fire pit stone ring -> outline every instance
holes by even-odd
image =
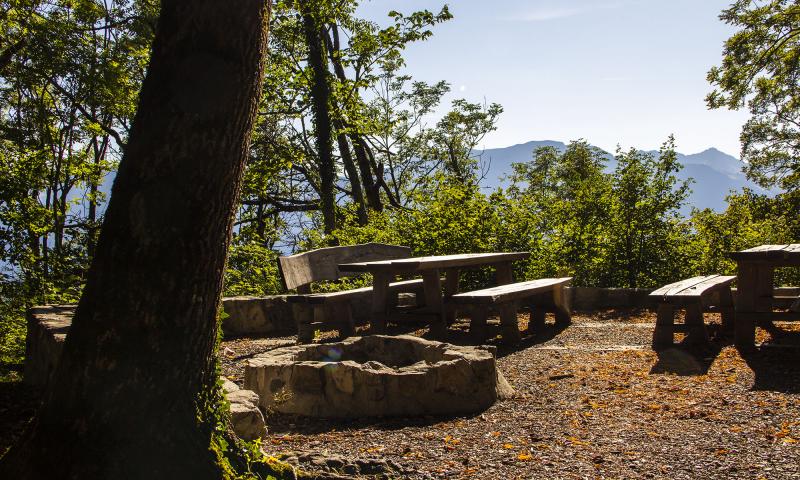
[[[458,346],[405,335],[393,336],[375,335],[362,337],[352,337],[336,343],[299,345],[281,348],[257,355],[245,363],[245,388],[258,392],[261,406],[268,411],[328,418],[351,418],[387,416],[445,415],[475,413],[486,409],[497,400],[513,396],[513,390],[497,369],[493,346]]]

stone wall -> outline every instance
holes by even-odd
[[[654,306],[654,302],[647,297],[652,289],[582,287],[568,287],[567,289],[573,310],[584,311],[588,311],[615,308],[650,308]]]
[[[264,297],[229,297],[223,299],[224,310],[228,316],[223,321],[223,331],[226,336],[283,336],[296,334],[296,326],[292,316],[291,307],[286,300],[286,296],[277,295]],[[617,308],[655,308],[656,304],[648,296],[652,289],[581,287],[567,287],[573,310],[590,311]],[[354,300],[352,309],[355,323],[361,325],[368,324],[371,310],[370,298],[365,296]],[[775,288],[775,296],[800,296],[800,287]],[[409,304],[409,294],[401,294],[400,304]],[[786,302],[776,301],[776,306],[788,306]],[[736,289],[733,289],[735,301]],[[717,301],[711,297],[711,303]]]
[[[226,337],[247,336],[285,336],[297,334],[296,324],[292,316],[291,305],[287,302],[285,294],[260,297],[249,296],[229,297],[223,298],[223,308],[227,316],[222,321],[223,332]],[[371,310],[371,300],[369,296],[363,296],[354,300],[352,306],[354,320],[357,325],[368,324]]]
[[[76,307],[72,305],[49,305],[35,307],[28,310],[27,315],[27,326],[26,349],[23,380],[26,384],[36,387],[42,388],[48,384],[60,355]]]
[[[57,365],[76,307],[72,305],[49,305],[31,308],[27,313],[27,324],[26,351],[23,382],[32,387],[43,390],[49,383]],[[267,432],[263,414],[258,408],[259,398],[255,392],[243,389],[224,378],[223,391],[230,404],[231,418],[234,431],[242,438],[249,440],[265,436]]]

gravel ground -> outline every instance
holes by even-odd
[[[477,416],[449,418],[436,417],[331,421],[267,413],[269,433],[264,448],[273,455],[290,455],[305,452],[349,458],[382,460],[401,467],[403,478],[754,478],[800,478],[800,324],[779,324],[776,329],[758,330],[758,341],[765,343],[758,352],[742,357],[717,330],[717,319],[711,318],[712,348],[692,352],[680,347],[657,353],[649,347],[655,316],[650,312],[607,312],[574,315],[572,326],[562,330],[549,323],[547,331],[526,338],[518,348],[498,348],[498,366],[516,391],[515,398],[500,402]],[[224,343],[224,371],[232,380],[241,382],[241,359],[263,351],[294,343],[292,338],[261,340],[240,339]],[[458,344],[466,340],[464,322],[456,323],[448,340]],[[527,315],[521,314],[521,329],[527,325]]]
[[[263,443],[269,454],[314,459],[305,468],[345,461],[364,470],[386,464],[391,468],[371,478],[508,478],[652,478],[771,479],[800,478],[800,323],[779,323],[777,327],[758,330],[759,351],[743,357],[717,329],[718,319],[711,318],[712,347],[704,351],[690,351],[680,347],[657,353],[649,347],[655,316],[647,311],[612,311],[574,315],[572,326],[559,330],[552,324],[535,336],[527,335],[517,348],[498,347],[498,366],[517,394],[472,417],[370,419],[346,422],[295,417],[267,412],[269,435]],[[33,412],[36,397],[18,382],[0,383],[0,453],[17,437]],[[295,337],[264,339],[239,339],[222,342],[223,371],[231,380],[242,383],[242,359],[271,349],[294,344]],[[466,323],[459,321],[450,329],[448,341],[467,344]],[[426,330],[409,327],[392,332],[423,335]],[[519,315],[521,329],[527,326],[527,315]],[[334,338],[328,333],[320,341]]]

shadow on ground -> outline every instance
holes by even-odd
[[[368,417],[356,419],[330,419],[282,414],[268,414],[265,418],[267,428],[271,435],[294,434],[300,434],[307,435],[349,430],[358,430],[366,428],[371,428],[383,430],[396,430],[411,427],[426,427],[456,419],[469,419],[480,416],[482,412],[471,414],[404,417]]]
[[[673,347],[656,351],[657,357],[657,361],[650,370],[650,374],[672,374],[682,376],[693,376],[706,374],[721,350],[723,346],[713,342],[709,347],[701,348],[679,344]]]
[[[10,446],[15,443],[34,414],[39,402],[42,393],[25,385],[20,381],[2,381],[0,385],[0,457]]]
[[[755,374],[753,390],[771,391],[795,394],[800,392],[800,331],[786,330],[770,322],[758,325],[769,333],[770,339],[761,344],[757,349],[751,352],[741,352],[742,357]]]

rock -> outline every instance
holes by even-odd
[[[352,337],[337,343],[300,345],[276,349],[256,356],[245,363],[245,387],[258,393],[261,407],[285,413],[334,418],[359,418],[367,416],[406,416],[474,413],[488,408],[499,398],[509,398],[514,391],[496,368],[494,349],[477,346],[457,346],[406,335],[396,336]]]
[[[401,466],[394,462],[379,458],[361,458],[351,459],[336,455],[329,455],[316,452],[290,452],[279,455],[278,459],[313,474],[314,478],[330,480],[337,479],[347,479],[355,477],[365,477],[377,479],[402,478],[408,471],[404,470]]]
[[[222,388],[224,393],[229,393],[234,392],[240,390],[240,388],[238,385],[224,377],[220,377],[223,382]]]
[[[226,398],[230,404],[231,422],[235,433],[241,438],[247,440],[253,440],[257,438],[265,438],[267,431],[264,416],[258,407],[259,399],[258,395],[254,391],[241,389],[237,385],[223,377],[223,390],[226,394]]]

